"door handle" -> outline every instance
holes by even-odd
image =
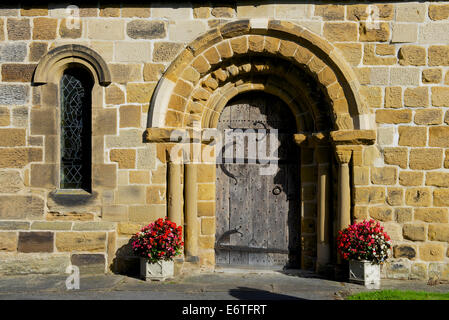
[[[277,186],[273,188],[272,193],[275,195],[279,195],[282,191],[281,187]]]

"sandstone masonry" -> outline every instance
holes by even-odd
[[[351,221],[373,218],[380,221],[393,238],[392,256],[382,268],[382,277],[400,279],[427,279],[433,276],[449,280],[449,78],[449,6],[443,2],[374,2],[358,4],[341,1],[331,4],[314,1],[283,2],[277,1],[255,5],[237,1],[232,5],[186,3],[182,5],[166,2],[133,6],[123,3],[119,6],[80,6],[78,25],[57,5],[49,3],[38,7],[0,7],[0,274],[63,273],[70,263],[79,264],[85,272],[136,272],[138,265],[129,245],[129,238],[144,225],[157,218],[166,216],[170,200],[168,186],[169,151],[174,144],[161,137],[150,142],[144,138],[151,119],[160,117],[159,128],[191,128],[196,121],[213,124],[220,114],[211,105],[230,98],[249,87],[279,95],[288,100],[294,93],[280,90],[279,83],[297,81],[298,76],[270,60],[299,64],[318,83],[324,99],[312,104],[318,114],[322,105],[331,105],[328,113],[335,126],[322,131],[348,132],[352,129],[369,129],[375,132],[374,144],[366,145],[360,137],[351,139],[357,146],[351,150]],[[92,188],[89,194],[66,193],[59,189],[59,119],[58,82],[49,75],[45,84],[35,82],[36,71],[49,57],[49,52],[65,45],[79,45],[93,50],[107,65],[110,83],[100,83],[102,75],[95,73],[92,106]],[[304,217],[301,226],[303,267],[315,270],[317,259],[318,210],[317,197],[318,156],[313,153],[310,145],[298,144],[302,151],[301,195]],[[198,267],[214,268],[216,188],[215,165],[198,166],[197,181]],[[286,27],[293,34],[301,34],[304,43],[296,43],[290,38],[277,38],[268,33],[268,28],[282,34]],[[276,69],[277,83],[255,81]],[[336,74],[328,62],[339,60],[348,68]],[[174,92],[164,101],[151,102],[159,91]],[[354,110],[356,104],[366,106],[367,113],[359,118]],[[154,114],[156,104],[169,106],[162,114]],[[313,115],[298,116],[298,123],[312,121]],[[343,98],[350,90],[359,93],[352,100]],[[312,48],[319,50],[322,55],[312,55]],[[348,128],[355,122],[361,128]]]

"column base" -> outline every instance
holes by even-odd
[[[192,263],[199,263],[199,261],[200,261],[198,256],[186,256],[184,259],[184,261]]]
[[[180,256],[173,259],[174,261],[174,275],[176,276],[181,275],[184,262],[184,256]]]
[[[330,263],[325,264],[321,264],[317,263],[316,268],[316,273],[321,276],[322,276],[328,279],[334,279],[335,277],[335,265]]]
[[[341,262],[336,264],[335,267],[335,271],[334,276],[335,274],[335,280],[340,281],[348,281],[349,268],[349,264],[348,261],[341,261]]]
[[[330,263],[331,259],[330,256],[331,256],[329,244],[322,243],[318,243],[320,244],[317,244],[317,253],[316,268],[316,272],[321,275],[328,276],[332,276],[333,278],[333,269],[334,265]]]

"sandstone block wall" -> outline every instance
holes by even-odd
[[[363,160],[354,164],[352,174],[352,215],[355,220],[373,218],[382,221],[394,241],[393,258],[383,267],[383,277],[425,279],[433,275],[449,280],[449,125],[449,5],[443,2],[419,2],[358,4],[309,2],[291,3],[271,1],[255,6],[249,3],[201,4],[164,2],[138,6],[125,4],[79,7],[79,25],[66,15],[66,7],[52,4],[32,7],[0,6],[0,273],[64,272],[65,266],[76,262],[88,272],[107,271],[112,264],[118,270],[127,270],[130,260],[129,238],[145,223],[166,215],[166,169],[165,146],[154,143],[143,143],[142,136],[147,126],[150,101],[159,79],[179,53],[195,38],[224,23],[242,19],[274,19],[291,21],[330,41],[340,52],[356,74],[361,85],[361,93],[375,118],[377,134],[377,144],[363,149]],[[46,163],[57,161],[50,158],[59,147],[57,136],[57,113],[40,112],[42,102],[41,87],[30,84],[35,68],[48,51],[64,44],[80,44],[93,49],[107,62],[113,82],[107,87],[101,87],[103,100],[93,124],[103,135],[95,137],[102,150],[93,150],[93,156],[101,160],[93,175],[97,187],[87,202],[68,196],[55,196],[59,173]],[[214,264],[214,169],[206,166],[198,171],[199,246],[202,251],[201,262],[206,265]],[[313,260],[316,230],[314,190],[313,177],[303,195],[308,214],[303,233],[308,259]],[[54,118],[55,127],[41,126],[41,119]],[[183,121],[173,111],[167,122]],[[183,102],[181,90],[180,100],[170,102],[173,107]],[[231,50],[238,50],[240,44],[234,43]],[[207,59],[214,59],[212,51]]]

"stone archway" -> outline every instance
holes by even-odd
[[[146,138],[146,142],[156,142],[160,153],[167,153],[168,171],[168,216],[186,225],[186,256],[197,262],[197,256],[201,264],[214,264],[214,239],[209,237],[207,242],[201,230],[204,221],[212,222],[215,217],[215,203],[211,204],[204,218],[197,219],[199,209],[198,194],[197,173],[205,164],[188,163],[184,167],[184,211],[182,205],[182,191],[175,181],[179,181],[182,169],[170,157],[170,149],[177,143],[169,139],[174,130],[190,133],[197,131],[207,133],[216,128],[221,111],[232,98],[241,93],[257,90],[275,95],[285,102],[295,117],[298,133],[293,136],[297,144],[312,155],[314,168],[319,178],[313,183],[316,187],[317,255],[324,265],[329,259],[328,228],[329,200],[328,178],[330,174],[330,150],[334,149],[338,167],[338,230],[349,224],[351,211],[350,164],[362,161],[362,145],[375,143],[374,120],[359,94],[359,85],[353,71],[330,43],[306,29],[289,22],[257,19],[232,22],[211,30],[188,45],[169,67],[159,82],[151,101]],[[209,187],[215,189],[215,178]],[[199,142],[192,138],[183,142]],[[202,145],[208,144],[211,140],[203,141]]]
[[[178,56],[165,73],[159,82],[151,102],[148,127],[190,127],[192,119],[204,118],[205,113],[212,111],[219,112],[216,108],[211,91],[234,77],[236,73],[246,72],[245,68],[224,70],[219,67],[225,62],[244,56],[258,56],[271,57],[286,61],[309,74],[323,87],[323,91],[329,100],[334,118],[334,130],[363,129],[372,129],[369,112],[359,94],[359,84],[353,71],[333,46],[326,40],[299,26],[289,22],[273,20],[243,20],[229,23],[211,30],[188,45]],[[197,100],[204,108],[190,103]]]
[[[39,62],[33,77],[33,84],[38,85],[45,84],[53,80],[55,68],[59,68],[71,63],[77,63],[89,69],[92,74],[97,77],[99,85],[106,86],[111,83],[111,77],[109,69],[106,63],[100,55],[91,49],[81,45],[70,44],[68,45],[63,45],[55,48],[47,53]]]

